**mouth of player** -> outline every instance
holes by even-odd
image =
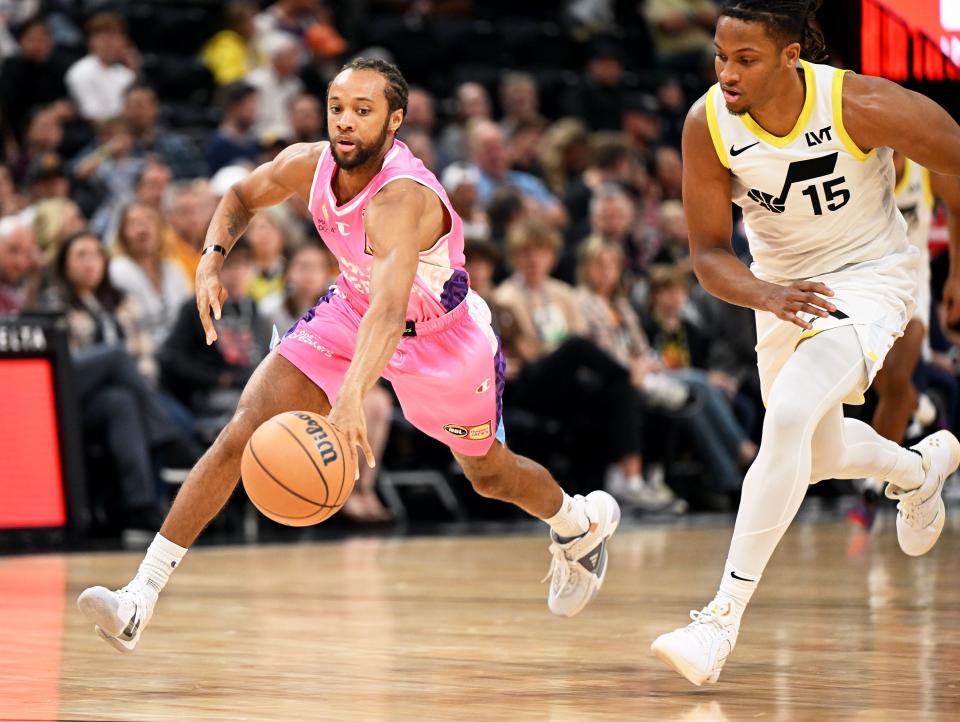
[[[350,140],[343,138],[338,138],[335,142],[336,146],[341,153],[345,153],[351,151],[356,148],[356,143]]]
[[[734,89],[720,87],[725,100],[728,104],[732,104],[739,100],[742,94],[738,91]]]

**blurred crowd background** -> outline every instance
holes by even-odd
[[[744,472],[756,452],[763,412],[755,366],[753,312],[717,301],[699,289],[689,265],[686,214],[681,199],[680,131],[687,108],[713,82],[712,41],[717,6],[710,0],[528,0],[413,0],[226,2],[219,0],[116,2],[97,0],[0,0],[0,313],[62,313],[68,326],[95,531],[110,534],[124,528],[155,529],[181,476],[222,428],[252,371],[267,352],[274,326],[281,334],[324,293],[337,276],[336,261],[320,244],[306,208],[297,199],[257,216],[226,260],[222,277],[230,295],[214,346],[206,346],[192,294],[194,271],[214,207],[230,185],[289,144],[326,138],[324,88],[343,62],[360,54],[396,61],[410,83],[409,109],[398,137],[439,177],[465,224],[471,286],[489,302],[509,360],[504,419],[510,445],[548,465],[572,493],[604,486],[641,513],[680,514],[689,509],[728,509],[735,503]],[[380,487],[387,475],[432,470],[441,475],[470,517],[513,515],[512,509],[471,496],[444,448],[405,424],[386,385],[375,389],[365,404],[372,444],[381,457],[377,475],[367,468],[344,514],[357,522],[386,522],[402,511]],[[912,432],[926,425],[955,426],[956,356],[949,334],[934,328],[921,383],[927,405]],[[748,260],[740,228],[733,247]]]

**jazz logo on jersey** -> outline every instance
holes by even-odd
[[[835,171],[839,153],[835,152],[830,154],[809,159],[790,163],[781,191],[778,196],[756,189],[751,189],[747,195],[768,211],[778,214],[785,213],[788,196],[793,185],[831,175]],[[828,210],[837,211],[850,201],[850,190],[838,186],[846,181],[844,176],[823,182],[823,191]],[[810,199],[814,215],[823,215],[823,208],[816,184],[811,184],[802,190],[802,194]]]

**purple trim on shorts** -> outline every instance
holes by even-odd
[[[465,299],[469,289],[468,275],[463,269],[456,269],[448,280],[444,284],[440,300],[442,305],[447,312],[451,311],[459,305]]]
[[[330,298],[334,295],[336,286],[331,286],[325,294],[301,317],[285,332],[283,338],[285,338],[291,334],[296,329],[300,322],[309,323],[314,317],[316,313],[316,307],[323,303],[329,302]]]
[[[496,389],[496,421],[494,425],[495,429],[499,428],[502,419],[503,399],[506,377],[506,361],[499,336],[497,337],[498,345],[496,354],[494,358]]]

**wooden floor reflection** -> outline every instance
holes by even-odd
[[[597,601],[576,619],[553,618],[545,607],[546,586],[536,584],[548,566],[544,536],[428,538],[401,540],[359,539],[327,544],[200,549],[191,553],[174,577],[135,655],[122,656],[96,638],[73,604],[77,593],[89,584],[123,584],[139,560],[139,553],[0,558],[0,719],[141,720],[526,720],[548,722],[596,720],[960,720],[960,513],[953,512],[939,546],[927,557],[912,560],[898,551],[891,517],[869,538],[844,523],[797,523],[780,547],[747,616],[740,640],[718,686],[696,689],[652,658],[647,647],[656,634],[683,623],[688,609],[706,602],[719,578],[730,533],[729,527],[625,529],[614,541],[606,586]]]

